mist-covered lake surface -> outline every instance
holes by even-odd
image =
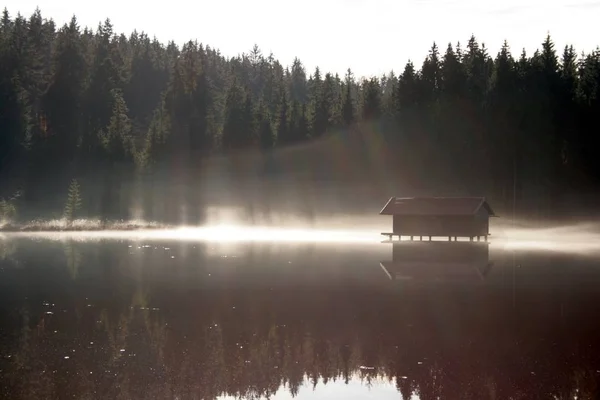
[[[171,240],[49,240],[6,235],[0,239],[0,397],[10,399],[232,399],[236,398],[309,399],[596,399],[600,394],[600,264],[595,258],[570,255],[514,253],[482,244],[420,244],[416,246],[383,244],[206,243]]]

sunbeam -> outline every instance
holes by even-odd
[[[233,243],[238,242],[337,243],[349,243],[378,244],[382,242],[380,231],[369,227],[363,229],[353,228],[348,229],[282,228],[263,226],[253,226],[234,224],[217,224],[203,227],[181,227],[166,229],[160,229],[76,231],[54,231],[6,232],[0,235],[2,239],[24,237],[54,240],[64,240],[87,241],[106,239],[123,240],[175,240],[189,242]],[[531,228],[521,225],[513,228],[498,226],[493,229],[489,244],[491,248],[512,251],[558,252],[568,254],[591,255],[600,253],[600,229],[597,225],[589,223],[545,228]]]

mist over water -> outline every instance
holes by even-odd
[[[76,220],[71,226],[60,220],[26,224],[27,229],[0,233],[0,238],[19,237],[34,237],[55,240],[75,240],[80,241],[106,239],[148,240],[170,240],[206,242],[277,242],[300,243],[355,243],[376,244],[384,240],[380,233],[389,231],[389,221],[377,215],[373,216],[326,217],[310,223],[300,218],[289,217],[280,219],[281,226],[267,225],[263,226],[239,223],[234,212],[227,210],[212,214],[216,216],[205,225],[200,227],[188,226],[173,227],[145,221],[122,221],[103,225],[98,220]],[[527,251],[563,253],[586,256],[600,254],[600,222],[575,222],[568,224],[547,224],[491,220],[490,233],[490,248],[517,251]],[[433,238],[444,242],[447,238]]]

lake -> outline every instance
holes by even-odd
[[[8,234],[0,238],[0,397],[8,399],[187,399],[301,399],[592,399],[600,396],[600,265],[594,257],[542,252],[510,251],[480,243],[449,248],[450,244],[314,243],[221,243],[151,238],[59,238]]]

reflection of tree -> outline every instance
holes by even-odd
[[[17,244],[15,240],[8,239],[1,236],[0,233],[0,261],[14,261],[13,256],[17,250]]]
[[[80,272],[74,282],[66,277],[55,284],[25,268],[21,279],[33,286],[45,281],[47,298],[57,303],[55,315],[45,314],[46,307],[33,302],[22,302],[18,319],[6,320],[17,340],[11,341],[12,348],[2,348],[2,353],[15,355],[11,361],[2,360],[0,384],[17,398],[215,398],[223,394],[251,399],[268,398],[282,388],[301,396],[303,384],[321,385],[358,378],[366,384],[379,377],[393,379],[403,399],[417,393],[422,399],[445,398],[473,399],[550,397],[563,398],[593,398],[599,394],[597,370],[597,324],[591,322],[597,310],[585,308],[594,298],[572,295],[568,305],[577,312],[562,315],[552,290],[530,292],[532,303],[513,309],[504,289],[439,290],[433,295],[408,288],[401,294],[376,287],[354,286],[335,281],[320,285],[297,282],[292,285],[243,282],[241,267],[237,277],[209,281],[200,253],[189,252],[195,268],[183,269],[182,264],[169,263],[171,253],[147,253],[140,275],[131,272],[126,245],[101,245],[99,253],[83,250]],[[255,274],[265,272],[256,267]]]
[[[74,245],[73,241],[69,240],[63,244],[66,260],[68,270],[72,278],[75,279],[77,278],[77,274],[80,266],[82,257],[81,252],[78,246]]]

